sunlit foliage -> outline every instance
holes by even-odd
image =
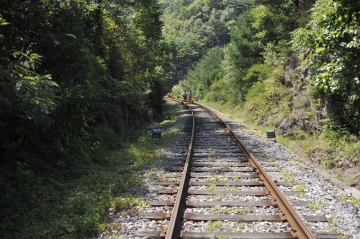
[[[359,37],[360,29],[360,3],[357,1],[321,0],[316,2],[312,10],[311,20],[305,28],[300,28],[293,32],[293,37],[294,47],[305,55],[303,64],[310,84],[314,85],[322,95],[331,101],[331,118],[335,127],[346,128],[353,132],[358,134],[360,129],[360,87],[359,72],[360,62],[359,58],[360,50],[360,41]]]

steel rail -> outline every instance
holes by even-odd
[[[175,231],[176,228],[180,220],[180,216],[179,212],[183,205],[185,196],[184,189],[187,186],[186,181],[187,177],[189,174],[190,168],[189,163],[190,165],[190,158],[192,157],[193,151],[193,145],[195,133],[195,118],[194,113],[191,108],[190,106],[189,108],[191,111],[193,120],[191,137],[186,159],[182,175],[181,181],[179,186],[178,193],[176,199],[171,216],[168,229],[165,236],[165,239],[171,239],[176,238]]]
[[[292,234],[296,235],[300,239],[315,239],[316,237],[309,227],[305,223],[300,216],[281,191],[273,181],[271,177],[267,174],[265,170],[255,158],[253,154],[243,145],[238,137],[225,122],[224,122],[215,114],[211,110],[204,106],[197,104],[207,110],[211,114],[217,118],[226,128],[230,134],[234,137],[237,144],[244,152],[249,161],[253,168],[258,174],[261,179],[264,183],[270,194],[274,199],[274,201],[278,206],[283,213],[284,220],[286,219],[292,228],[293,229]]]

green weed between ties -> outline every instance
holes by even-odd
[[[300,183],[300,184],[296,186],[295,190],[297,191],[301,191],[301,192],[305,191],[306,187],[305,183]]]
[[[360,208],[360,199],[350,196],[343,195],[339,195],[342,202],[348,202],[353,204]],[[360,225],[360,220],[359,223]]]
[[[214,207],[210,209],[210,213],[213,214],[214,214],[220,210],[220,206],[218,205],[214,206]]]
[[[281,174],[288,183],[287,186],[290,186],[296,184],[295,178],[295,174],[291,172],[285,171],[284,169],[280,169],[279,173]]]
[[[222,236],[218,236],[214,235],[216,236],[211,237],[211,239],[228,239],[230,238]]]
[[[321,209],[326,205],[323,201],[319,200],[314,200],[316,201],[308,202],[307,205],[308,206],[310,210],[315,211]]]
[[[229,169],[230,168],[230,164],[229,163],[225,163],[222,165],[222,169]]]
[[[228,179],[220,175],[214,175],[213,177],[209,177],[204,179],[204,182],[227,182],[228,180]]]
[[[303,183],[301,183],[295,187],[295,190],[300,193],[299,194],[298,196],[301,198],[305,198],[307,197],[304,191],[305,191],[306,187],[307,186]]]
[[[214,190],[216,190],[216,185],[214,184],[209,186],[208,185],[207,190],[213,191]]]
[[[210,220],[202,227],[202,231],[205,232],[220,232],[224,231],[229,232],[240,232],[244,229],[244,225],[241,221],[240,223],[235,222],[231,224],[230,226],[228,222],[216,221],[214,221],[214,222]]]
[[[222,221],[218,221],[212,222],[213,221],[208,221],[208,222],[203,229],[203,231],[208,231],[212,232],[217,231],[221,231],[222,229]]]

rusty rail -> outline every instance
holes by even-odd
[[[271,178],[264,169],[255,158],[249,151],[241,142],[237,135],[232,131],[228,125],[224,122],[215,114],[211,110],[204,106],[200,105],[202,107],[219,120],[225,126],[228,131],[236,140],[235,140],[238,145],[244,152],[249,161],[254,169],[258,174],[261,179],[264,183],[270,194],[274,199],[275,203],[277,203],[279,207],[284,214],[284,220],[286,219],[289,223],[293,229],[292,234],[297,237],[301,239],[315,239],[316,237],[311,230],[305,223],[281,191],[276,185]]]
[[[184,199],[185,195],[184,190],[187,185],[186,180],[190,170],[189,164],[193,153],[193,145],[195,133],[195,118],[194,113],[190,107],[189,108],[191,111],[193,120],[191,137],[186,159],[179,187],[178,192],[173,210],[169,224],[169,226],[164,239],[168,239],[175,238],[175,230],[180,220],[180,216],[179,212],[182,207],[183,202],[184,204]]]

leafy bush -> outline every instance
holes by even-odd
[[[331,0],[320,0],[311,9],[311,17],[309,22],[304,28],[300,28],[293,32],[293,45],[296,50],[306,54],[304,58],[303,66],[306,68],[308,81],[319,89],[327,94],[330,102],[330,116],[333,122],[340,127],[344,127],[352,133],[359,135],[360,129],[360,118],[359,75],[358,71],[360,42],[358,38],[360,19],[356,16],[360,6],[359,2]]]
[[[205,99],[209,101],[225,103],[226,102],[230,99],[229,94],[228,95],[225,88],[224,90],[224,81],[225,80],[221,79],[216,81],[210,86],[210,90],[209,93],[206,94]]]

